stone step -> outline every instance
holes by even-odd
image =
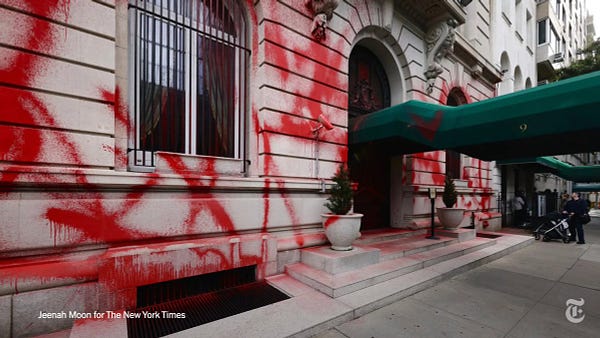
[[[489,262],[532,243],[534,239],[529,236],[505,235],[497,239],[496,244],[484,248],[389,280],[334,299],[314,290],[285,274],[266,278],[270,284],[291,296],[291,299],[229,317],[170,335],[170,337],[229,337],[242,336],[267,338],[286,337],[309,337],[380,308],[432,286],[455,275]]]
[[[440,262],[457,257],[494,244],[494,240],[479,238],[475,240],[459,243],[454,239],[445,239],[445,243],[450,243],[445,247],[444,242],[431,244],[427,242],[430,247],[429,251],[425,252],[421,250],[417,253],[397,258],[384,260],[378,263],[366,266],[362,268],[337,274],[333,274],[314,268],[302,263],[297,263],[286,267],[286,273],[313,288],[322,292],[331,297],[336,298],[377,284]],[[409,247],[413,245],[404,244]],[[441,247],[432,247],[441,245]],[[404,252],[401,248],[400,252]],[[414,249],[406,249],[409,251]]]
[[[304,264],[316,269],[324,271],[331,274],[336,274],[361,268],[369,265],[378,263],[380,260],[380,250],[375,248],[354,245],[354,249],[347,251],[337,251],[333,250],[328,246],[315,247],[302,249],[300,261]]]
[[[442,247],[460,242],[457,238],[441,236],[436,236],[440,239],[434,240],[425,238],[425,235],[418,235],[416,236],[408,237],[395,240],[390,240],[372,243],[368,246],[380,250],[381,260],[390,260]]]
[[[414,230],[406,229],[394,229],[386,228],[382,229],[367,230],[361,231],[361,237],[354,242],[354,244],[361,245],[367,245],[371,243],[385,241],[389,240],[393,240],[420,235],[426,236],[425,235],[428,231],[425,229]]]

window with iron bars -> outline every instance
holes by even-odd
[[[246,47],[246,21],[239,5],[233,0],[129,0],[130,52],[130,109],[132,121],[131,135],[129,143],[129,165],[133,168],[154,166],[154,153],[160,151],[192,155],[201,155],[239,159],[244,156],[244,138],[246,131],[247,70],[250,51]]]

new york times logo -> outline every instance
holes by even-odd
[[[583,298],[578,299],[580,300],[570,299],[566,301],[567,308],[565,312],[565,315],[568,321],[572,323],[580,323],[584,320],[585,316],[581,307],[583,306],[585,302]]]

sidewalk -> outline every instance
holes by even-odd
[[[558,241],[550,242],[537,241],[533,244],[498,260],[457,276],[449,280],[356,319],[316,335],[317,338],[363,337],[586,337],[597,336],[600,331],[600,217],[600,211],[590,213],[595,217],[585,227],[585,245],[567,244]],[[583,298],[584,304],[580,307],[571,305],[575,319],[585,316],[580,323],[571,323],[566,317],[567,301],[571,299],[578,301]],[[517,229],[510,229],[512,233],[525,231]]]

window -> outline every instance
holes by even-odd
[[[533,22],[533,18],[532,14],[528,11],[526,11],[526,28],[527,36],[526,40],[527,42],[527,46],[532,47],[534,46],[535,40],[535,26]]]
[[[515,3],[515,18],[516,30],[518,34],[521,38],[525,35],[525,32],[523,31],[523,27],[525,16],[523,12],[523,6],[521,0],[517,0]]]
[[[547,26],[548,20],[549,19],[545,19],[538,22],[538,45],[540,45],[548,42]]]
[[[247,79],[246,74],[250,52],[246,47],[245,19],[236,3],[231,0],[130,0],[130,30],[131,34],[130,57],[131,109],[134,129],[130,148],[135,149],[134,155],[153,158],[146,153],[165,151],[186,154],[239,158],[243,155],[244,141]],[[136,159],[134,165],[153,165],[152,161]]]

